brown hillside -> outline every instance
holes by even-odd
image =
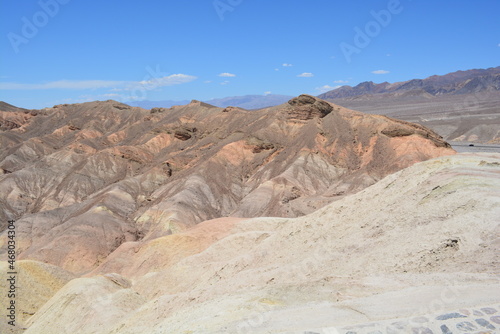
[[[56,106],[38,111],[26,117],[21,125],[0,132],[0,221],[4,224],[9,218],[17,221],[19,249],[23,258],[45,261],[76,273],[82,273],[94,269],[122,244],[138,245],[154,238],[178,232],[206,220],[229,216],[242,217],[270,216],[295,217],[309,213],[347,195],[361,190],[387,175],[418,162],[455,152],[437,134],[423,127],[382,116],[362,114],[307,95],[301,95],[282,105],[254,111],[231,107],[219,108],[195,100],[187,105],[147,110],[111,101]]]

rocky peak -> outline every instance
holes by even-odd
[[[308,120],[314,118],[322,118],[329,114],[333,109],[332,105],[327,102],[313,96],[305,94],[303,94],[288,101],[289,109],[288,107],[286,111],[288,119],[304,120]]]
[[[195,106],[193,105],[205,107],[208,108],[214,108],[216,107],[212,105],[198,100],[193,99],[189,104],[191,106]]]

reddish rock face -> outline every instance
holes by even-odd
[[[324,117],[330,113],[333,109],[332,105],[327,102],[314,97],[309,95],[304,94],[292,99],[288,103],[292,108],[287,109],[288,118],[291,119],[304,120],[308,120],[314,118],[320,118]]]
[[[19,108],[0,102],[0,131],[6,131],[21,128],[25,124],[33,117],[37,115],[37,111],[33,110],[28,110]]]
[[[6,130],[10,130],[21,127],[22,126],[14,122],[7,120],[0,120],[0,128]]]
[[[99,265],[108,255],[125,242],[146,240],[182,231],[205,220],[228,216],[243,217],[269,216],[294,217],[306,214],[368,186],[387,175],[414,163],[454,152],[437,134],[423,127],[381,116],[369,115],[346,109],[311,96],[302,95],[280,106],[250,111],[239,108],[219,108],[197,101],[167,109],[150,111],[110,101],[58,106],[38,111],[36,118],[21,111],[9,111],[11,117],[24,117],[22,127],[0,132],[0,195],[0,223],[14,218],[18,223],[18,238],[21,257],[46,261],[77,273],[85,272]]]

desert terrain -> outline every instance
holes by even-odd
[[[15,220],[19,278],[18,317],[15,328],[2,323],[1,333],[358,333],[494,333],[500,326],[500,285],[498,271],[500,199],[500,153],[457,152],[436,132],[424,126],[394,118],[360,112],[308,95],[300,95],[281,105],[252,111],[236,107],[220,108],[198,101],[169,108],[142,109],[113,101],[60,105],[39,110],[28,110],[1,104],[0,161],[0,247],[5,257],[8,239],[7,221]],[[1,280],[1,289],[7,289],[7,280]],[[2,272],[7,272],[7,262],[2,262]]]

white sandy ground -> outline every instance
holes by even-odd
[[[395,319],[408,318],[462,309],[479,308],[500,303],[500,278],[498,270],[500,207],[500,154],[457,154],[420,163],[387,177],[370,187],[301,218],[258,218],[231,222],[215,220],[204,223],[180,235],[162,238],[161,243],[154,240],[144,249],[154,248],[156,253],[138,250],[128,256],[130,267],[139,269],[130,272],[119,266],[115,274],[96,271],[94,276],[72,280],[61,289],[28,320],[26,334],[81,333],[308,333],[330,334],[356,324],[389,322]],[[177,243],[182,235],[203,246],[175,261],[163,261],[164,265],[151,258],[151,253],[158,257],[179,256],[167,245],[170,238]],[[215,230],[218,223],[228,227],[225,235],[207,240],[196,229]],[[402,333],[413,328],[411,324]],[[104,264],[101,268],[113,268]]]

